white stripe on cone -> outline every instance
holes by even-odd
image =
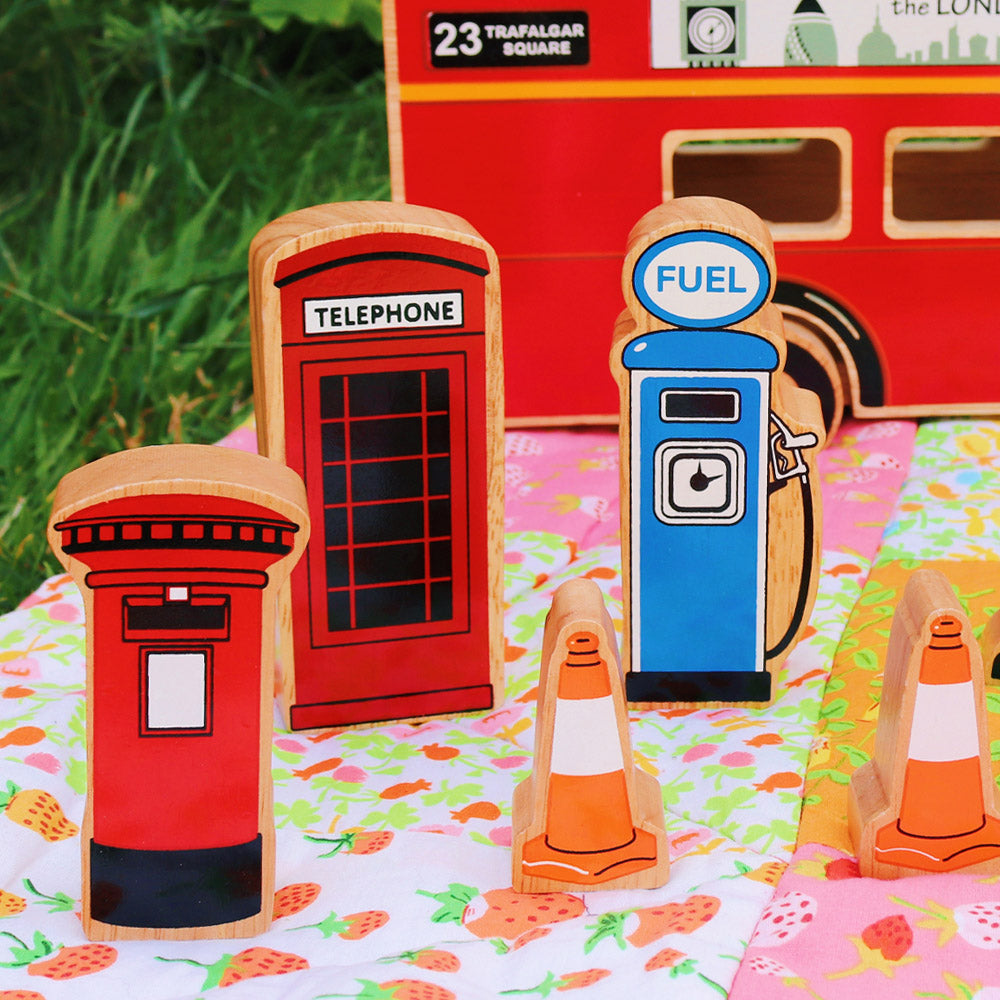
[[[550,769],[552,773],[569,776],[597,775],[623,770],[623,760],[613,698],[609,696],[587,699],[556,699]]]
[[[908,755],[909,759],[927,762],[951,762],[980,756],[979,737],[973,684],[971,680],[963,683],[937,685],[917,684]]]

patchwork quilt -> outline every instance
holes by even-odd
[[[823,562],[818,597],[807,633],[777,676],[777,697],[769,707],[632,712],[631,733],[636,764],[661,782],[671,857],[670,881],[660,889],[518,896],[511,891],[511,804],[514,787],[530,774],[543,623],[555,587],[576,576],[597,581],[618,627],[621,619],[617,435],[610,431],[511,431],[506,437],[505,611],[506,695],[499,708],[477,716],[338,732],[288,733],[275,713],[273,752],[278,888],[273,928],[252,940],[87,943],[79,923],[81,823],[85,796],[84,629],[81,598],[67,576],[45,580],[0,627],[0,1000],[216,997],[304,1000],[472,1000],[575,992],[583,1000],[640,996],[838,1000],[867,996],[1000,1000],[1000,886],[994,878],[953,873],[883,882],[860,877],[846,825],[847,782],[872,751],[889,624],[906,578],[918,566],[936,566],[949,577],[978,631],[1000,604],[1000,421],[953,420],[848,422],[820,457],[824,510]],[[1000,688],[987,686],[994,756],[1000,756]],[[24,826],[25,812],[43,802],[54,811],[50,829]],[[253,448],[252,434],[243,430],[223,444]]]

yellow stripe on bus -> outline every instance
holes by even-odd
[[[412,83],[400,83],[399,92],[401,103],[468,102],[525,100],[728,97],[818,95],[959,94],[1000,94],[1000,74],[973,76],[937,76],[913,75],[886,77],[769,77],[653,80],[579,80]]]

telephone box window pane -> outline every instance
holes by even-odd
[[[322,419],[329,419],[343,417],[344,410],[343,387],[343,379],[339,377],[328,377],[322,379],[320,385],[320,414]]]
[[[428,412],[442,411],[447,412],[449,408],[449,394],[448,371],[443,368],[426,372],[426,405]]]
[[[342,462],[345,458],[345,447],[344,426],[342,422],[325,423],[322,428],[322,449],[324,462]]]
[[[330,631],[340,631],[352,629],[351,614],[351,606],[350,593],[346,591],[333,591],[328,592],[327,606]]]
[[[351,422],[351,456],[354,461],[400,456],[405,457],[423,454],[423,422],[420,417],[401,417]]]
[[[362,545],[383,542],[413,540],[422,537],[424,533],[424,505],[418,502],[408,503],[378,504],[355,507],[353,514],[353,544]]]
[[[424,496],[424,461],[417,459],[404,459],[379,462],[368,462],[356,464],[352,467],[351,490],[352,500],[356,503],[382,500],[415,498]]]
[[[348,544],[348,533],[347,512],[344,507],[326,509],[325,516],[326,545],[331,546],[344,545]]]
[[[330,549],[326,555],[327,585],[331,588],[347,588],[350,584],[350,569],[349,554],[346,549]]]
[[[361,585],[417,580],[422,580],[426,574],[425,565],[425,548],[423,543],[394,545],[389,552],[380,547],[364,548],[357,550],[355,558],[355,581]]]
[[[430,589],[431,599],[431,618],[436,619],[448,619],[452,613],[452,589],[449,582],[434,582]]]
[[[359,589],[356,593],[357,628],[374,628],[388,624],[414,624],[428,620],[424,585],[410,585],[408,586],[376,587]]]
[[[427,422],[427,454],[434,454],[447,453],[449,449],[450,431],[448,414],[429,416]]]
[[[347,499],[346,476],[346,467],[342,464],[327,466],[323,469],[324,490],[324,496],[326,504],[345,504]]]
[[[359,417],[406,413],[419,413],[422,409],[422,380],[420,371],[369,373],[350,375],[347,379],[350,417]]]
[[[451,544],[450,540],[431,542],[429,547],[430,551],[430,571],[432,577],[450,577],[452,570],[452,559]]]
[[[433,500],[428,504],[429,510],[429,520],[430,536],[435,537],[449,537],[451,533],[451,507],[449,499]]]
[[[147,730],[205,730],[207,726],[208,678],[207,657],[205,651],[151,651],[146,656],[145,720]]]
[[[433,496],[444,496],[449,494],[450,488],[451,462],[449,458],[445,457],[431,458],[428,462],[428,495]]]

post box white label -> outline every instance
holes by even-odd
[[[723,327],[741,321],[756,312],[768,299],[770,292],[770,273],[762,255],[748,243],[727,234],[708,231],[676,233],[658,241],[646,249],[637,261],[633,274],[633,288],[641,304],[654,316],[679,327],[693,329]]]
[[[412,293],[386,294],[309,299],[304,301],[304,332],[309,335],[407,328],[418,329],[445,327],[460,327],[464,325],[463,297],[461,290]]]

